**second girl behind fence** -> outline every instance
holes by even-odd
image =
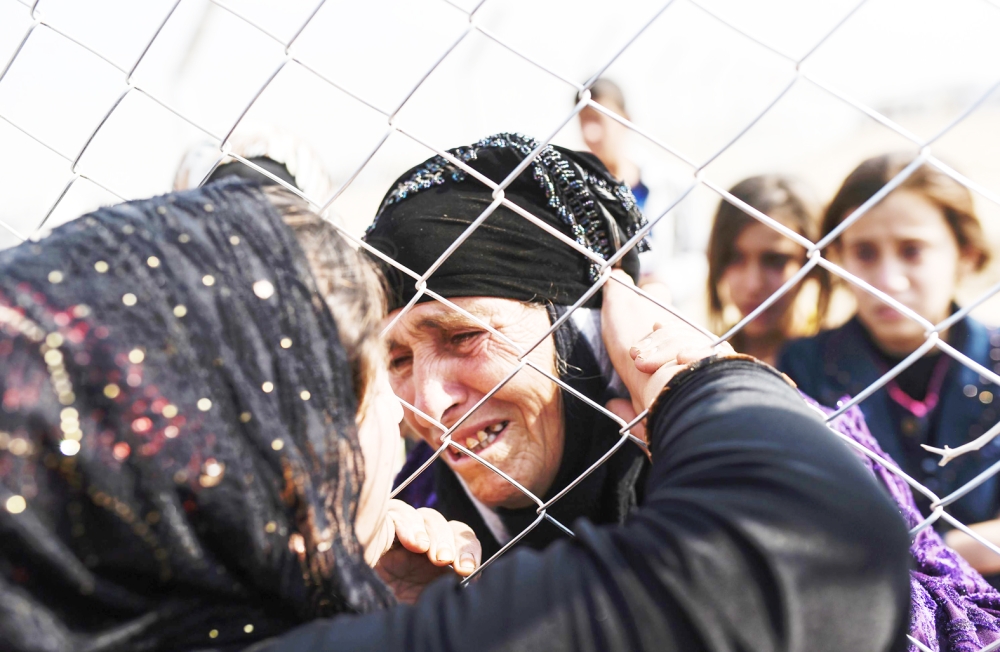
[[[708,303],[711,326],[721,335],[755,310],[799,272],[806,261],[806,251],[801,245],[751,216],[735,205],[723,200],[716,213],[709,243]],[[826,277],[821,279],[819,302],[797,301],[806,283],[800,282],[755,318],[746,324],[729,340],[736,350],[772,364],[778,351],[788,339],[814,334],[821,315],[826,314]],[[730,189],[730,194],[813,242],[818,228],[817,212],[801,183],[781,175],[769,174],[747,178]]]

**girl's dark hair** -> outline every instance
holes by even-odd
[[[807,199],[810,195],[799,181],[782,175],[768,174],[748,178],[738,183],[729,190],[730,194],[766,215],[792,221],[791,228],[811,241],[815,242],[818,229],[818,217],[816,211]],[[711,233],[708,248],[708,286],[710,322],[715,329],[724,329],[722,301],[718,289],[722,277],[735,256],[736,241],[744,229],[760,222],[723,198],[717,211]],[[828,283],[823,276],[816,275],[821,286],[818,313],[821,318],[825,313],[829,297]]]
[[[899,185],[897,189],[918,192],[941,210],[963,254],[968,253],[974,258],[976,271],[982,270],[989,261],[991,255],[979,220],[975,212],[972,195],[966,187],[934,167],[924,164],[919,167],[904,181]],[[822,223],[822,236],[827,235],[843,222],[846,217],[874,195],[913,161],[912,153],[891,153],[867,159],[848,175],[826,210]]]

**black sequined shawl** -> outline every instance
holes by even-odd
[[[203,188],[103,209],[62,226],[45,239],[0,252],[0,640],[4,650],[237,649],[311,619],[347,611],[366,612],[392,603],[391,595],[364,562],[352,525],[362,481],[362,461],[354,423],[356,406],[348,364],[332,316],[317,291],[298,242],[258,189],[243,182],[226,181]]]

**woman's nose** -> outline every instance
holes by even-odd
[[[605,134],[605,129],[600,123],[595,120],[589,120],[583,124],[581,129],[583,138],[588,145],[593,144],[597,144],[604,140]]]
[[[447,427],[461,416],[458,412],[465,401],[465,393],[461,384],[438,369],[415,370],[414,377],[414,407],[428,417]],[[417,422],[423,427],[434,428],[435,424],[419,414],[415,414]]]
[[[745,266],[739,282],[740,288],[746,299],[755,298],[764,288],[766,283],[763,271],[760,265],[751,264]]]
[[[879,268],[876,278],[876,287],[886,293],[893,294],[905,291],[910,288],[910,284],[909,279],[902,266],[891,260],[886,260]]]

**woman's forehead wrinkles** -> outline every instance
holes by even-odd
[[[403,320],[396,328],[402,327],[405,332],[416,334],[431,332],[439,333],[452,331],[456,329],[474,327],[481,328],[482,324],[462,314],[443,306],[441,311],[420,317],[412,323],[405,323],[409,320]],[[482,322],[488,324],[494,311],[473,305],[462,307]],[[402,345],[398,337],[389,336],[388,344],[390,348]]]
[[[416,329],[421,331],[428,330],[448,331],[460,328],[472,326],[481,327],[481,325],[474,320],[470,319],[463,314],[451,311],[450,311],[426,317],[417,322]],[[481,311],[468,310],[468,311],[485,323],[489,323],[489,314]]]

